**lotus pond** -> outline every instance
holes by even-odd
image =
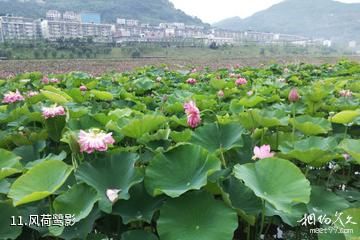
[[[96,78],[86,73],[74,72],[48,76],[35,72],[20,75],[8,80],[1,80],[0,131],[0,239],[66,239],[177,240],[227,240],[290,239],[351,240],[360,239],[360,64],[342,61],[334,65],[327,64],[319,66],[304,64],[283,66],[276,65],[260,68],[241,68],[171,71],[166,68],[145,67],[131,72],[105,74]]]

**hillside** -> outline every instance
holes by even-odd
[[[175,9],[172,3],[167,0],[45,0],[41,1],[37,0],[0,0],[0,15],[9,14],[37,18],[44,17],[47,10],[52,9],[63,11],[69,10],[74,11],[95,11],[100,13],[104,22],[115,22],[117,17],[138,19],[143,21],[152,23],[167,22],[183,22],[187,24],[203,24],[200,19],[191,17],[180,10]]]
[[[287,0],[262,11],[257,13],[250,17],[244,19],[236,18],[230,18],[215,24],[216,27],[232,30],[251,30],[295,34],[313,37],[321,37],[330,39],[337,41],[360,40],[360,4],[347,4],[330,0]]]

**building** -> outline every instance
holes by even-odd
[[[81,18],[80,14],[70,11],[66,11],[63,15],[63,20],[67,21],[80,22],[81,22]]]
[[[324,40],[323,42],[323,46],[327,47],[331,47],[332,45],[332,41],[330,40]]]
[[[65,20],[58,21],[42,20],[40,26],[41,24],[41,31],[43,38],[47,39],[51,41],[55,41],[61,38],[69,39],[70,38],[92,38],[94,42],[112,42],[113,29],[113,25],[107,24],[84,23],[72,21],[63,21]]]
[[[37,32],[36,23],[33,19],[21,17],[14,17],[2,16],[4,17],[0,17],[0,39],[1,41],[14,40],[35,40],[37,37]]]
[[[113,33],[115,29],[114,25],[108,24],[104,24],[86,23],[82,23],[81,26],[81,37],[84,38],[89,38],[93,39],[94,42],[97,42],[108,43],[113,41]]]
[[[50,10],[46,12],[46,19],[48,20],[52,20],[54,21],[59,20],[57,21],[61,20],[62,17],[60,12],[56,10]]]
[[[129,19],[117,18],[116,24],[119,25],[130,27],[138,27],[139,25],[139,20],[131,19]]]

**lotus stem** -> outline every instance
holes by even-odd
[[[292,105],[292,115],[293,119],[292,130],[292,141],[294,147],[295,139],[295,125],[294,121],[295,123],[296,112],[296,108],[294,102]]]
[[[221,146],[220,150],[220,154],[222,165],[225,167],[223,168],[227,168],[226,160],[225,159],[223,149]]]
[[[259,236],[260,237],[263,231],[265,220],[265,200],[262,199],[262,206],[261,219],[261,223],[260,227]]]

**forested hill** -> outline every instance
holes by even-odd
[[[237,17],[230,18],[213,25],[221,28],[233,30],[249,30],[295,34],[312,37],[321,37],[330,39],[343,41],[356,40],[360,39],[360,3],[347,4],[331,0],[286,0],[254,15],[244,19]]]
[[[45,0],[0,0],[0,15],[10,14],[29,17],[38,18],[44,17],[47,10],[51,9],[63,11],[95,11],[100,13],[104,22],[115,22],[117,17],[136,19],[138,19],[144,22],[156,23],[163,22],[183,22],[187,24],[203,25],[200,19],[192,17],[180,10],[175,9],[174,5],[167,0]]]

